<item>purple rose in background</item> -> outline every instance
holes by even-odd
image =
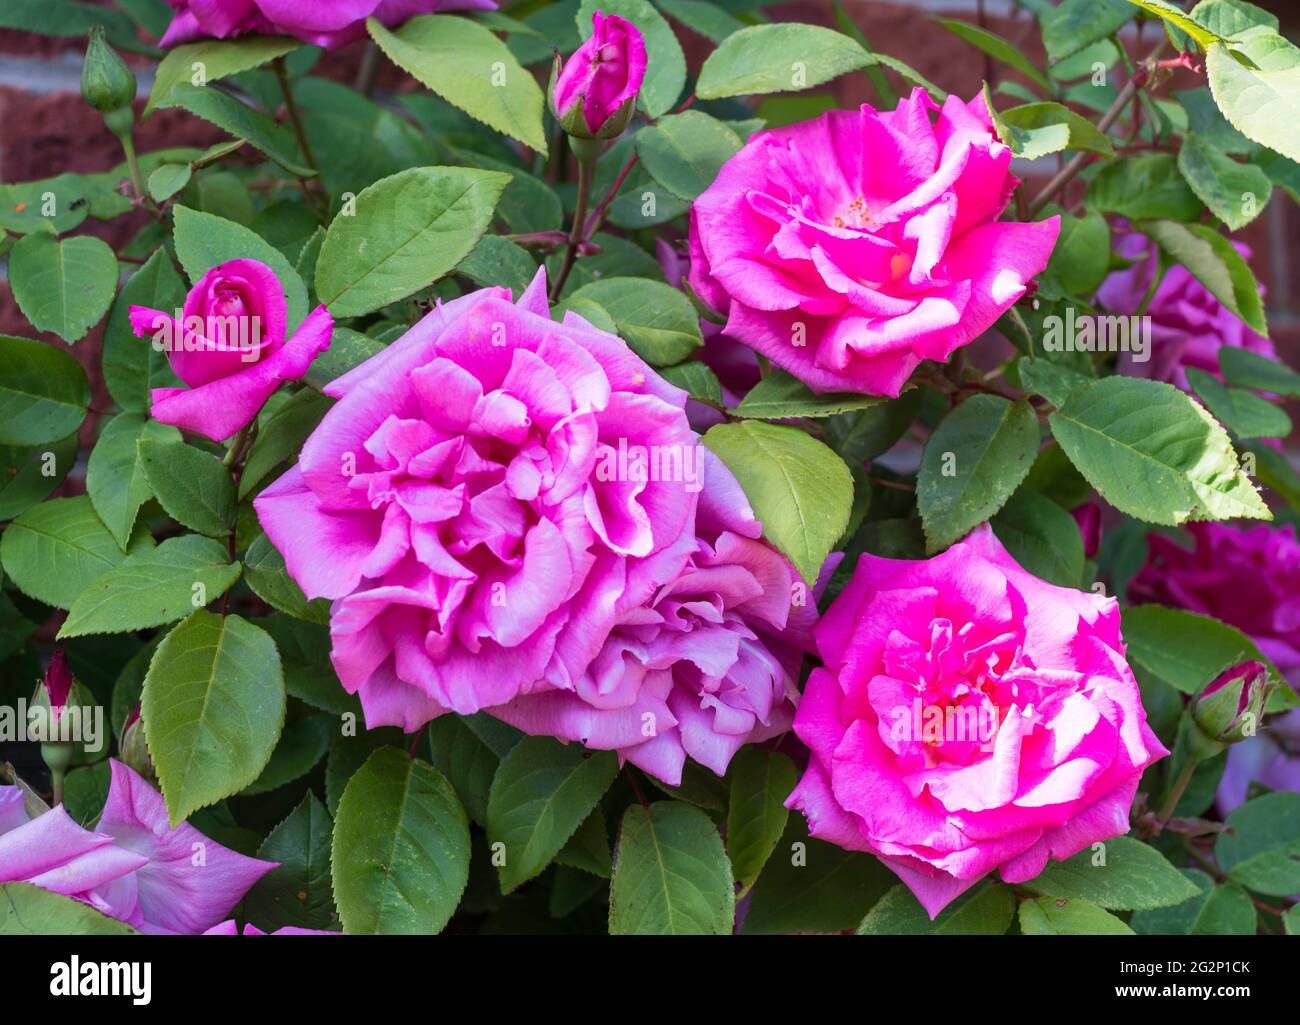
[[[99,822],[92,832],[76,824],[61,805],[30,819],[19,786],[0,786],[0,882],[26,882],[79,900],[146,933],[200,933],[221,922],[260,877],[277,864],[246,857],[217,844],[186,823],[171,827],[162,796],[129,767],[111,759],[111,787]]]
[[[1257,783],[1271,790],[1300,792],[1300,709],[1293,710],[1267,720],[1256,735],[1229,748],[1226,767],[1216,794],[1216,807],[1224,817],[1245,801],[1252,783]]]
[[[399,25],[413,16],[464,10],[495,10],[495,0],[166,0],[176,13],[159,43],[165,48],[208,38],[223,39],[245,34],[288,35],[321,47],[333,48],[366,36],[365,19],[373,16],[387,26]]]
[[[1274,360],[1278,357],[1270,340],[1257,334],[1219,302],[1183,265],[1175,265],[1168,270],[1144,312],[1151,318],[1151,350],[1147,362],[1135,362],[1131,354],[1121,354],[1119,368],[1125,373],[1166,382],[1190,391],[1186,370],[1191,366],[1220,378],[1218,354],[1222,346],[1239,347]],[[1136,261],[1132,266],[1108,276],[1097,293],[1098,301],[1114,314],[1135,315],[1150,286],[1157,262],[1155,247],[1146,236],[1132,232],[1119,239],[1116,246],[1117,255]],[[1233,244],[1245,259],[1250,259],[1250,249],[1239,243]]]
[[[1187,528],[1193,544],[1190,550],[1171,537],[1154,533],[1148,536],[1148,561],[1130,583],[1127,594],[1133,603],[1150,602],[1182,608],[1216,618],[1243,631],[1294,685],[1300,678],[1300,546],[1293,526],[1259,525],[1247,528],[1218,523],[1194,523]]]

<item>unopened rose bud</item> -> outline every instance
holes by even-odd
[[[96,27],[91,30],[82,71],[81,90],[85,101],[106,117],[129,108],[136,95],[137,83],[134,75],[105,39],[102,27]]]
[[[1209,684],[1194,701],[1193,718],[1197,727],[1206,737],[1223,744],[1236,743],[1254,735],[1272,686],[1268,668],[1260,662],[1252,660],[1228,668]]]
[[[550,90],[551,107],[563,130],[574,139],[611,139],[622,133],[629,122],[646,72],[647,56],[644,39],[636,27],[621,17],[604,15],[598,11],[593,14],[594,34],[563,64],[557,54]]]
[[[74,680],[63,651],[56,651],[31,700],[31,708],[45,711],[44,721],[40,725],[42,758],[56,780],[56,795],[61,789],[62,776],[82,753],[84,724],[93,713],[94,699],[86,689]]]
[[[132,712],[123,728],[119,741],[119,756],[121,761],[151,782],[156,781],[156,773],[147,747],[139,705]]]

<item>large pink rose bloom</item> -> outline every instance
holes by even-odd
[[[208,38],[224,39],[249,33],[293,36],[305,42],[327,48],[333,48],[366,36],[365,19],[373,16],[387,26],[399,25],[413,16],[463,10],[495,10],[495,0],[166,0],[176,13],[159,44],[165,48]]]
[[[807,771],[786,804],[805,813],[812,834],[848,849],[874,853],[902,879],[932,916],[995,868],[1009,884],[1034,879],[1047,864],[1129,830],[1129,811],[1143,769],[1167,753],[1148,726],[1134,677],[1125,660],[1116,600],[1048,584],[1020,568],[984,524],[946,552],[928,561],[902,561],[862,555],[852,580],[814,630],[825,667],[811,673],[793,727],[812,752]]]
[[[691,529],[700,485],[685,478],[698,444],[683,410],[687,394],[663,381],[619,339],[596,329],[570,311],[560,325],[549,318],[544,270],[515,305],[507,288],[487,288],[439,306],[395,343],[324,389],[339,400],[304,445],[299,463],[254,501],[261,523],[307,596],[331,598],[332,660],[344,687],[360,694],[369,727],[390,724],[412,730],[448,709],[467,714],[538,690],[577,688],[616,622],[679,572],[696,545]],[[637,451],[674,458],[679,472],[639,480],[629,467]]]
[[[1185,609],[1224,621],[1250,636],[1269,659],[1295,683],[1300,681],[1300,545],[1293,526],[1256,525],[1246,528],[1217,523],[1195,523],[1186,527],[1193,543],[1189,548],[1170,537],[1156,533],[1148,535],[1148,560],[1129,584],[1128,595],[1132,603],[1151,602]]]
[[[287,337],[287,304],[283,287],[271,267],[253,259],[235,259],[211,268],[190,290],[177,319],[171,312],[131,305],[128,318],[135,333],[166,354],[172,370],[188,387],[152,389],[150,415],[155,419],[221,442],[248,424],[282,382],[301,378],[318,355],[329,348],[334,320],[323,304],[310,313],[291,337]]]
[[[762,530],[735,478],[716,457],[701,447],[705,459],[704,486],[697,513],[694,548],[683,571],[641,606],[626,608],[594,661],[572,689],[533,694],[489,711],[528,733],[581,742],[590,748],[612,750],[670,785],[679,785],[687,756],[722,776],[738,748],[784,732],[791,723],[803,650],[811,648],[811,627],[816,618],[814,598],[785,558],[759,539]]]
[[[1059,217],[1032,223],[997,221],[1019,180],[1009,173],[1012,152],[995,137],[982,96],[965,105],[952,95],[938,108],[923,89],[917,89],[892,112],[880,113],[864,103],[859,111],[830,111],[810,121],[753,135],[692,207],[690,286],[704,302],[727,317],[726,334],[751,346],[819,391],[849,391],[896,396],[912,370],[924,359],[945,360],[956,349],[972,341],[1025,293],[1027,282],[1045,267],[1059,232]]]
[[[1180,263],[1169,267],[1144,312],[1151,319],[1151,350],[1147,361],[1136,362],[1131,354],[1121,354],[1119,366],[1125,373],[1159,380],[1189,391],[1187,368],[1196,368],[1222,379],[1219,369],[1219,351],[1223,346],[1238,347],[1271,359],[1278,359],[1272,341],[1256,333],[1225,307]],[[1126,316],[1137,314],[1156,272],[1157,256],[1154,244],[1142,234],[1128,233],[1117,242],[1116,254],[1135,261],[1133,265],[1108,276],[1098,291],[1097,300],[1109,311]],[[1242,243],[1233,243],[1243,258],[1250,258],[1250,250]]]

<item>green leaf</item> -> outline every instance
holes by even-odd
[[[329,746],[331,725],[334,719],[317,711],[307,709],[301,704],[293,703],[289,707],[282,733],[268,762],[256,780],[240,792],[240,796],[253,796],[270,792],[305,775],[313,769],[325,755]]]
[[[0,883],[0,936],[63,935],[108,935],[115,936],[133,935],[136,931],[123,922],[102,914],[81,901],[54,893],[31,884],[19,882]]]
[[[799,772],[789,757],[773,750],[749,746],[738,752],[729,767],[730,789],[727,824],[727,850],[742,897],[752,887],[783,834],[788,816],[784,802],[798,782]]]
[[[160,109],[183,109],[238,139],[244,139],[288,172],[300,178],[313,177],[316,173],[305,164],[296,141],[290,130],[221,89],[208,87],[197,88],[187,85],[178,85],[172,88],[170,95],[157,101],[155,106]]]
[[[471,819],[480,826],[487,826],[489,796],[493,780],[502,758],[519,740],[521,735],[512,727],[483,713],[470,716],[444,715],[432,721],[428,727],[431,764],[448,778]]]
[[[1219,348],[1219,366],[1225,378],[1230,385],[1261,390],[1292,398],[1300,398],[1300,374],[1278,360],[1257,354],[1245,349],[1224,345]]]
[[[1111,35],[1132,18],[1135,12],[1124,0],[1064,0],[1059,5],[1040,14],[1044,46],[1050,61],[1054,63],[1101,39]]]
[[[118,264],[112,249],[102,240],[91,236],[76,236],[60,240],[50,233],[37,231],[25,236],[14,246],[9,255],[9,282],[14,298],[25,317],[40,331],[51,331],[71,344],[83,337],[107,312],[117,288]]]
[[[612,874],[612,858],[604,816],[599,805],[578,829],[574,835],[555,857],[556,863],[571,868],[579,869],[603,879],[609,879]]]
[[[1235,883],[1215,884],[1212,878],[1199,869],[1182,869],[1181,873],[1200,893],[1177,905],[1135,913],[1130,920],[1131,927],[1138,935],[1255,935],[1257,914],[1248,892]]]
[[[62,638],[147,629],[180,619],[224,594],[240,576],[240,564],[231,562],[224,544],[195,534],[166,539],[158,546],[130,556],[96,580],[73,603],[57,637]]]
[[[733,33],[744,28],[744,23],[738,20],[722,7],[704,0],[659,0],[658,6],[670,16],[695,32],[716,43],[720,43]]]
[[[807,583],[815,582],[830,550],[847,526],[853,495],[852,478],[846,464],[827,447],[796,428],[753,420],[717,425],[709,430],[702,441],[725,463],[740,484],[763,527],[763,536],[784,553]]]
[[[243,907],[247,919],[267,933],[286,926],[301,928],[331,930],[337,928],[337,914],[334,904],[330,866],[333,824],[326,809],[309,790],[301,802],[287,818],[272,830],[257,852],[260,859],[278,862],[279,866],[260,879],[244,898]]]
[[[804,90],[873,63],[873,57],[851,38],[833,30],[814,25],[786,23],[750,26],[728,37],[703,63],[696,89],[697,97],[705,100],[733,96]]]
[[[481,287],[502,286],[510,288],[514,296],[520,296],[531,282],[537,271],[537,264],[527,250],[505,238],[486,234],[456,268],[457,273],[463,274]]]
[[[432,766],[395,748],[382,747],[375,751],[347,784],[336,814],[332,856],[334,895],[345,931],[352,934],[440,933],[453,914],[468,881],[470,838],[465,814],[448,780]]]
[[[114,46],[140,52],[145,50],[131,21],[126,15],[102,5],[62,0],[7,0],[0,12],[0,28],[10,28],[58,37],[84,37],[95,26],[103,26],[108,39]]]
[[[150,174],[147,184],[148,193],[157,202],[161,203],[172,197],[190,182],[193,172],[191,164],[162,164]]]
[[[567,297],[569,301],[591,300],[606,311],[616,324],[619,334],[640,357],[654,366],[669,366],[688,358],[703,342],[698,315],[690,301],[681,291],[661,282],[643,278],[608,277],[585,284]]]
[[[95,513],[88,497],[51,499],[31,507],[6,527],[0,540],[0,559],[9,578],[25,594],[54,607],[69,608],[79,595],[102,574],[121,563],[127,557]],[[132,552],[151,547],[153,542],[147,531],[139,527],[127,548]]]
[[[731,868],[716,828],[705,812],[673,800],[645,806],[634,804],[625,811],[617,844],[610,893],[609,930],[612,935],[726,935],[732,933],[735,905]]]
[[[96,512],[113,535],[119,546],[124,549],[133,530],[139,509],[153,494],[145,477],[136,446],[142,437],[162,442],[180,442],[180,433],[175,428],[146,418],[139,413],[123,413],[107,421],[90,455],[86,472],[87,492]]]
[[[1069,935],[1133,935],[1133,930],[1120,919],[1093,904],[1078,899],[1055,897],[1042,897],[1021,902],[1018,912],[1021,932],[1028,936]]]
[[[898,880],[878,859],[860,852],[852,852],[809,837],[802,815],[790,817],[784,834],[752,890],[750,905],[741,929],[745,935],[799,932],[840,932],[857,927],[869,910]]]
[[[882,405],[886,400],[878,397],[849,393],[816,395],[799,379],[779,368],[772,368],[745,396],[734,411],[735,416],[761,419],[818,418],[867,409]]]
[[[292,333],[308,313],[306,288],[289,261],[281,252],[250,229],[221,217],[177,205],[173,209],[176,254],[192,282],[196,282],[213,267],[230,260],[243,258],[254,259],[267,264],[276,275],[286,295],[288,332]],[[146,339],[139,343],[146,346]]]
[[[1046,92],[1051,93],[1055,91],[1053,84],[1024,54],[1017,46],[995,34],[971,23],[954,19],[936,18],[937,23],[981,51],[1019,71]]]
[[[1226,307],[1256,332],[1267,337],[1268,331],[1258,285],[1249,265],[1228,240],[1207,225],[1162,220],[1138,224],[1138,229],[1153,239],[1172,260],[1182,264]]]
[[[1274,676],[1278,676],[1277,670],[1251,639],[1235,628],[1210,617],[1188,611],[1151,604],[1126,607],[1122,613],[1122,632],[1127,643],[1129,660],[1183,693],[1195,694],[1227,668],[1242,661],[1253,659],[1265,663]]]
[[[1265,895],[1287,897],[1300,893],[1300,793],[1276,792],[1251,800],[1235,809],[1226,819],[1227,831],[1219,833],[1215,845],[1215,856],[1219,866],[1231,880],[1249,889]]]
[[[1194,17],[1189,15],[1180,7],[1166,0],[1129,0],[1129,2],[1162,19],[1190,37],[1203,49],[1220,38],[1214,33],[1207,30],[1205,26]]]
[[[1085,558],[1083,543],[1078,525],[1073,516],[1056,503],[1035,491],[1023,487],[1015,492],[991,522],[996,535],[1016,561],[1033,575],[1063,587],[1078,588],[1082,580]]]
[[[76,433],[52,443],[29,448],[8,446],[0,446],[0,521],[13,519],[32,506],[44,499],[60,485],[67,476],[77,459],[78,439]]]
[[[721,385],[716,375],[708,365],[699,360],[689,360],[672,366],[660,368],[658,373],[668,382],[688,392],[693,399],[720,407],[724,402]]]
[[[1012,402],[994,395],[978,394],[961,403],[945,416],[933,432],[924,450],[917,483],[917,500],[930,552],[947,547],[998,511],[1023,480],[1035,460],[1039,443],[1039,428],[1036,414],[1026,401]]]
[[[1285,437],[1291,433],[1292,425],[1290,418],[1282,408],[1244,389],[1225,386],[1212,375],[1194,367],[1188,367],[1187,374],[1189,383],[1208,410],[1239,438],[1246,439],[1260,437]]]
[[[306,389],[294,394],[271,414],[260,427],[255,441],[247,457],[239,483],[238,496],[241,500],[254,492],[265,477],[284,461],[296,458],[307,438],[320,422],[324,415],[333,404],[333,400]]]
[[[273,637],[281,657],[286,690],[289,695],[315,708],[328,712],[341,719],[350,713],[357,719],[362,718],[359,700],[344,690],[330,659],[330,641],[327,627],[322,624],[305,622],[286,615],[272,615],[258,620],[258,624]]]
[[[486,27],[466,19],[447,15],[413,17],[396,30],[390,30],[373,17],[366,21],[370,35],[392,61],[454,106],[497,131],[518,140],[544,157],[547,153],[547,141],[542,121],[544,94],[530,73],[521,67],[507,46]]]
[[[264,534],[260,534],[249,547],[245,555],[245,573],[248,584],[257,595],[277,610],[301,620],[319,624],[328,624],[329,602],[324,599],[316,599],[309,602],[296,582],[288,576],[283,557]]]
[[[1233,46],[1231,51],[1222,42],[1209,46],[1206,55],[1206,74],[1216,103],[1226,118],[1242,135],[1295,161],[1300,161],[1300,141],[1294,127],[1300,119],[1300,51],[1280,35],[1261,33]],[[1257,66],[1248,67],[1236,58],[1242,53]]]
[[[670,115],[637,133],[635,137],[637,154],[645,167],[655,179],[681,198],[694,199],[712,184],[723,164],[742,148],[742,140],[732,129],[720,121],[699,111],[689,110],[680,114]]]
[[[993,105],[985,84],[985,97],[999,137],[1010,147],[1015,155],[1030,160],[1067,149],[1089,152],[1109,158],[1116,154],[1108,138],[1084,117],[1055,102],[1034,102],[998,112]]]
[[[1176,526],[1189,520],[1246,517],[1269,519],[1272,515],[1241,468],[1226,433],[1196,402],[1173,386],[1150,380],[1114,376],[1099,380],[1074,390],[1061,410],[1048,416],[1052,432],[1073,464],[1111,505],[1139,520]]]
[[[163,440],[142,436],[138,444],[139,458],[150,489],[169,516],[193,530],[214,537],[226,537],[234,520],[236,503],[234,484],[227,469],[217,457],[177,440]]]
[[[1089,209],[1102,213],[1114,213],[1131,219],[1156,218],[1188,221],[1199,217],[1204,207],[1179,170],[1175,156],[1168,153],[1152,153],[1118,159],[1105,163],[1089,183],[1086,200]]]
[[[64,806],[73,819],[86,828],[91,829],[101,816],[111,784],[111,769],[109,761],[105,759],[94,764],[74,769],[68,772],[64,784]]]
[[[285,712],[285,696],[279,656],[273,640],[265,632],[237,615],[221,616],[199,609],[171,630],[155,652],[143,685],[142,714],[147,742],[172,824],[177,824],[197,810],[239,792],[255,780],[269,760],[281,733]]]
[[[1058,408],[1064,406],[1070,394],[1076,389],[1095,379],[1061,364],[1054,363],[1047,359],[1036,359],[1022,357],[1015,363],[1021,386],[1028,392],[1042,396]]]
[[[400,749],[406,750],[409,743],[400,730],[392,727],[382,727],[357,733],[356,721],[344,720],[339,731],[332,737],[327,758],[324,785],[327,809],[336,816],[342,796],[348,782],[367,760],[372,753],[382,747],[400,745]]]
[[[247,35],[227,40],[210,39],[174,47],[168,51],[156,69],[153,87],[143,113],[145,118],[164,100],[170,97],[174,86],[208,83],[261,66],[300,47],[302,43],[295,39],[274,36]]]
[[[0,335],[0,444],[19,446],[47,445],[65,438],[77,429],[84,419],[90,399],[90,387],[85,371],[75,358],[51,345],[23,338]]]
[[[1263,210],[1271,195],[1273,183],[1260,167],[1236,161],[1190,133],[1183,141],[1178,156],[1179,169],[1194,192],[1216,217],[1225,223],[1230,230],[1237,231],[1256,218]]]
[[[1062,214],[1060,235],[1048,265],[1047,274],[1055,278],[1066,293],[1072,295],[1093,295],[1110,270],[1111,233],[1108,223],[1100,213],[1091,209],[1083,218]]]
[[[502,759],[493,780],[487,804],[487,831],[490,842],[504,845],[504,863],[498,864],[502,894],[508,894],[543,871],[591,812],[619,771],[618,759],[612,751],[590,751],[576,744],[563,744],[549,737],[525,737]]]
[[[111,309],[104,331],[102,370],[105,383],[112,398],[126,412],[147,413],[150,408],[150,389],[181,386],[181,382],[170,369],[166,353],[155,350],[150,339],[137,337],[129,322],[129,308],[138,305],[167,312],[181,309],[186,295],[186,286],[164,248],[159,247],[128,280]]]
[[[1196,896],[1196,888],[1154,848],[1130,837],[1120,836],[1106,841],[1101,852],[1089,847],[1063,861],[1051,861],[1040,875],[1024,884],[1027,889],[1044,896],[1077,898],[1110,910],[1144,910],[1175,905]]]
[[[638,99],[639,107],[651,118],[657,118],[674,108],[686,82],[687,70],[685,56],[668,22],[647,0],[581,0],[575,19],[578,32],[583,42],[592,36],[593,28],[593,13],[599,9],[606,15],[619,15],[634,24],[645,38],[647,57],[646,75]]]
[[[908,888],[901,884],[894,887],[872,907],[857,929],[858,935],[1003,935],[1015,914],[1015,899],[1010,889],[993,881],[966,891],[943,909],[933,920]]]
[[[356,196],[356,214],[333,219],[322,245],[316,272],[316,291],[336,318],[365,314],[403,298],[437,280],[468,255],[491,223],[492,213],[509,177],[497,172],[455,167],[422,167],[409,169],[375,183]]]
[[[342,374],[354,368],[385,348],[384,344],[360,332],[335,324],[330,347],[313,360],[304,379],[307,384],[318,390]]]

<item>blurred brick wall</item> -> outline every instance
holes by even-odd
[[[78,40],[53,40],[0,29],[0,180],[11,182],[46,177],[65,171],[96,172],[110,169],[122,160],[117,142],[105,130],[99,117],[81,102],[77,89],[82,43]],[[1045,59],[1029,16],[1003,0],[916,0],[892,3],[869,0],[844,0],[846,8],[876,48],[908,62],[926,76],[965,97],[973,95],[989,72],[980,54],[930,21],[936,14],[978,21],[1014,42],[1041,65]],[[1278,191],[1266,212],[1238,236],[1253,248],[1255,271],[1266,287],[1270,325],[1280,353],[1294,367],[1300,364],[1300,209]],[[141,152],[166,146],[205,146],[223,137],[221,133],[179,110],[156,112],[138,131]],[[831,3],[819,1],[781,4],[769,9],[774,19],[834,24]],[[318,70],[349,82],[358,66],[364,44],[357,44],[325,57]],[[0,332],[33,335],[16,308],[6,282],[0,279]],[[144,220],[125,217],[107,226],[90,220],[79,230],[100,234],[115,244],[132,236]],[[847,106],[869,98],[865,76],[850,74],[832,84],[839,99]],[[1277,13],[1294,39],[1300,30],[1300,5],[1290,0],[1266,0],[1261,5]],[[413,88],[413,84],[385,62],[378,81],[379,90]],[[706,41],[681,31],[694,70],[710,49]],[[101,328],[97,328],[74,349],[87,364],[96,358]],[[1174,88],[1193,88],[1205,80],[1182,70]],[[151,61],[132,58],[147,86]],[[1031,183],[1054,172],[1055,167],[1028,174]],[[1156,28],[1148,25],[1145,36],[1154,42]],[[142,87],[138,110],[148,88]]]

